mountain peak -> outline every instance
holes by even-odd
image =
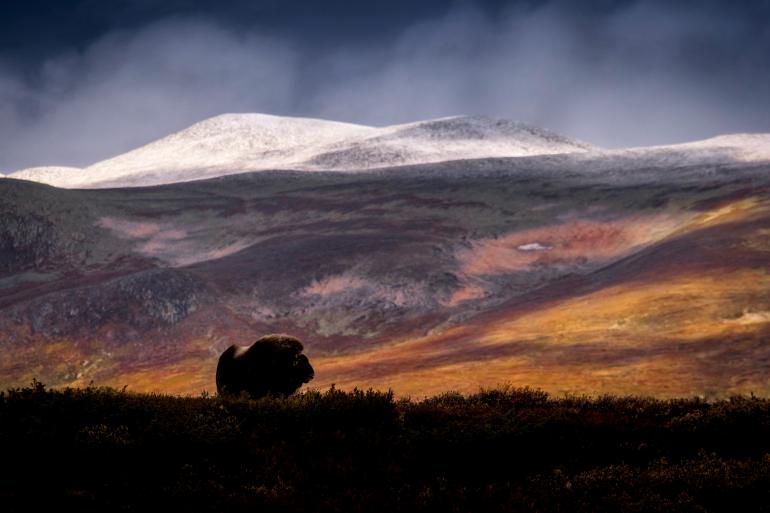
[[[311,171],[357,171],[402,165],[433,163],[450,160],[545,155],[594,150],[593,146],[519,122],[482,116],[454,116],[383,127],[375,127],[318,119],[251,113],[227,113],[206,119],[137,149],[74,172],[58,168],[36,168],[17,173],[13,176],[65,187],[140,186],[186,181],[259,170],[288,169]]]
[[[523,143],[527,140],[531,143],[538,140],[566,145],[574,149],[599,149],[593,145],[569,138],[555,132],[522,122],[501,118],[477,115],[460,115],[393,126],[387,128],[402,134],[430,134],[447,139],[458,139],[479,140],[500,139],[515,140]]]
[[[373,128],[362,125],[311,118],[281,116],[257,113],[225,113],[200,121],[176,133],[185,135],[221,133],[229,131],[250,132],[296,132],[322,129],[335,131],[348,132],[371,129]]]

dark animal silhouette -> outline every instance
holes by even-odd
[[[268,395],[292,395],[302,384],[314,379],[314,370],[306,356],[301,354],[304,348],[300,340],[287,335],[274,334],[261,337],[249,347],[233,345],[223,352],[219,359],[216,372],[216,384],[219,395],[238,396],[245,392],[250,397],[254,399]]]

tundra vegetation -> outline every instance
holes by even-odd
[[[769,396],[770,347],[766,344],[770,311],[770,175],[767,163],[741,161],[714,149],[693,153],[682,148],[584,155],[468,160],[391,168],[363,173],[264,171],[161,186],[114,189],[58,189],[22,180],[0,179],[0,389],[22,386],[35,377],[54,387],[131,384],[132,390],[188,394],[212,388],[212,370],[219,354],[233,341],[252,341],[254,333],[287,332],[306,340],[306,353],[320,370],[313,385],[393,389],[397,395],[432,395],[455,389],[467,393],[508,380],[557,393],[642,393],[664,398],[698,395],[721,398],[752,392]]]
[[[54,505],[60,510],[93,511],[251,511],[386,512],[405,511],[583,511],[766,511],[770,502],[770,400],[751,396],[709,402],[699,398],[660,400],[638,397],[551,396],[539,390],[507,387],[484,389],[472,395],[449,393],[421,400],[395,399],[392,393],[370,390],[309,390],[287,397],[271,395],[255,400],[207,395],[180,397],[98,387],[50,389],[35,381],[29,386],[0,393],[0,441],[4,464],[0,468],[0,494],[5,512],[41,510]]]

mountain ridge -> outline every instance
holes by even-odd
[[[684,143],[614,149],[605,149],[521,122],[483,116],[453,116],[381,127],[376,127],[310,118],[276,116],[253,113],[237,114],[230,113],[209,118],[136,149],[81,169],[62,166],[40,166],[14,172],[1,177],[29,180],[65,188],[94,188],[147,186],[198,180],[255,171],[282,170],[359,172],[452,161],[511,158],[526,159],[538,158],[547,163],[555,158],[571,166],[586,161],[598,161],[600,166],[622,166],[626,160],[648,159],[653,166],[658,161],[673,165],[711,164],[730,161],[757,162],[770,160],[770,134],[725,134],[703,140]]]
[[[522,123],[479,116],[455,116],[378,128],[316,119],[283,117],[260,114],[225,114],[205,120],[136,149],[82,169],[51,166],[21,170],[8,175],[13,178],[28,179],[62,187],[100,187],[101,183],[144,186],[192,180],[250,171],[274,169],[298,169],[312,171],[354,171],[468,158],[531,156],[597,150],[591,145]]]

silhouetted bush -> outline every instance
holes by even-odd
[[[453,392],[421,401],[395,400],[391,393],[355,390],[309,391],[287,397],[267,396],[256,400],[222,397],[182,397],[132,393],[106,388],[48,390],[39,383],[0,394],[0,498],[3,511],[67,510],[86,511],[147,511],[151,510],[375,512],[422,511],[624,511],[766,511],[770,502],[770,400],[738,397],[724,401],[683,400],[661,401],[636,397],[552,398],[538,390],[507,388],[485,390],[467,397]]]

